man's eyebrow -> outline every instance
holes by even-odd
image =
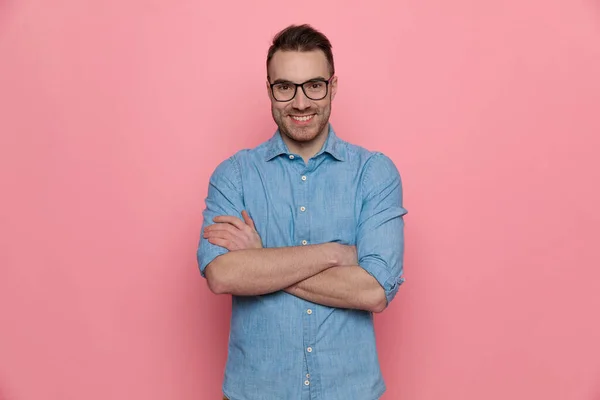
[[[273,84],[278,84],[282,83],[295,84],[292,81],[284,79],[278,79],[274,81]],[[326,81],[327,79],[321,76],[319,76],[310,79],[302,83],[308,82],[315,81]]]

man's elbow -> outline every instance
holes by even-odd
[[[384,311],[387,307],[388,303],[387,298],[385,292],[383,288],[379,286],[379,287],[375,289],[369,306],[369,311],[376,313],[380,313]]]
[[[228,285],[224,276],[221,271],[223,270],[219,264],[219,257],[218,257],[208,264],[205,269],[205,275],[209,289],[215,294],[225,294],[229,293]]]

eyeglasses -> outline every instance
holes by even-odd
[[[333,77],[333,76],[327,80],[320,78],[310,80],[300,84],[285,81],[283,82],[277,82],[270,85],[273,97],[276,101],[283,102],[291,101],[296,96],[298,87],[301,87],[306,97],[312,100],[322,100],[328,95],[328,87]]]

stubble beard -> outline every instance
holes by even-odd
[[[326,134],[331,110],[331,104],[330,104],[319,110],[301,112],[304,114],[308,114],[316,112],[315,118],[319,118],[319,123],[316,132],[312,133],[310,132],[314,129],[312,126],[308,127],[297,127],[293,126],[293,122],[288,120],[290,118],[288,113],[280,114],[276,114],[274,109],[272,109],[272,115],[281,133],[291,140],[300,143],[310,142],[318,137],[322,134]],[[302,114],[299,111],[298,114]]]

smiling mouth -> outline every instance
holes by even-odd
[[[306,122],[310,120],[314,117],[315,114],[310,114],[312,115],[300,116],[292,116],[290,117],[296,121],[301,122]]]

